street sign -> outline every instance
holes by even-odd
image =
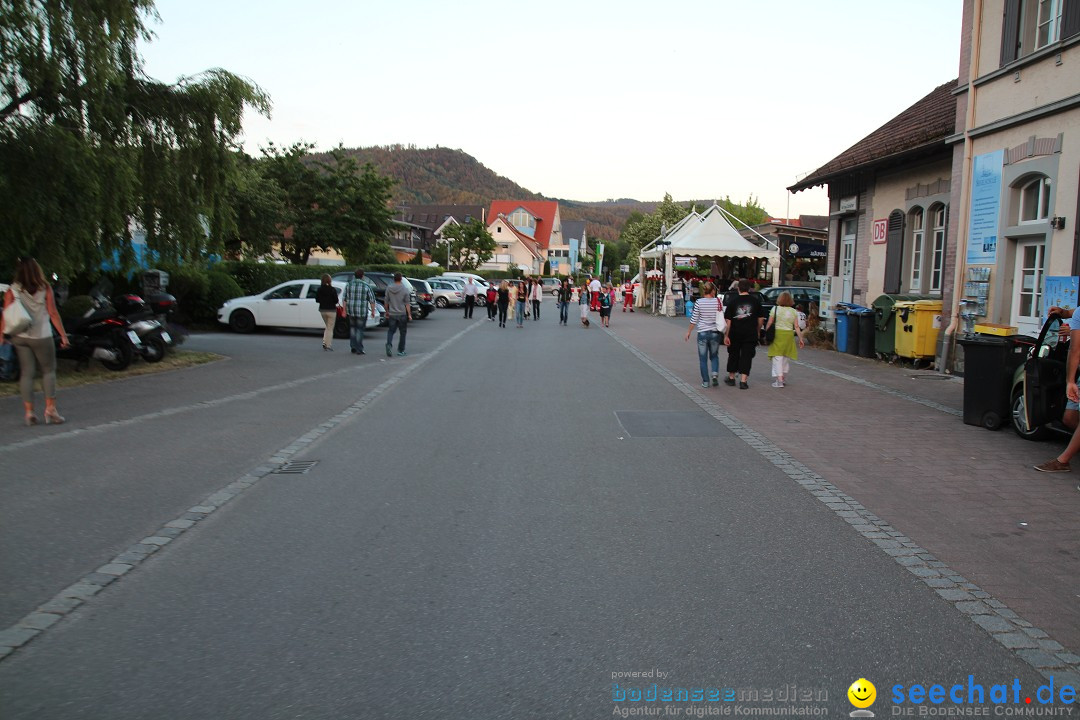
[[[623,264],[624,265],[620,265],[620,270],[623,274],[629,272],[629,265]]]

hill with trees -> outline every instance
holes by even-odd
[[[610,242],[618,239],[627,221],[634,215],[651,215],[660,205],[662,201],[640,201],[632,199],[614,199],[598,202],[586,202],[560,198],[549,198],[526,189],[509,179],[499,175],[462,150],[441,147],[419,148],[412,145],[392,145],[361,148],[343,149],[346,155],[353,158],[361,165],[369,162],[379,172],[398,181],[391,191],[395,208],[419,204],[472,204],[487,207],[496,199],[559,200],[563,220],[585,220],[588,236]],[[686,207],[696,206],[700,210],[711,204],[714,200],[680,201]]]

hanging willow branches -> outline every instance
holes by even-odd
[[[132,259],[131,230],[133,221],[146,230],[147,246],[166,260],[192,259],[207,251],[221,251],[223,238],[235,230],[236,218],[225,198],[236,174],[237,140],[246,106],[268,116],[270,100],[254,83],[217,68],[167,85],[145,76],[135,44],[152,36],[144,22],[157,16],[150,0],[0,0],[0,199],[0,224],[7,237],[0,247],[0,265],[9,266],[13,255],[35,253],[51,270],[67,272],[96,268],[104,258]]]

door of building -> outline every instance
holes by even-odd
[[[840,275],[842,280],[842,302],[853,303],[854,268],[855,262],[855,244],[857,228],[857,221],[854,217],[843,221],[841,243]]]
[[[1019,240],[1017,246],[1014,281],[1014,295],[1012,309],[1011,324],[1016,326],[1020,334],[1037,336],[1041,328],[1042,303],[1044,276],[1045,248],[1045,240],[1041,238],[1036,240]]]

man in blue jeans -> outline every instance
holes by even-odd
[[[400,329],[400,336],[398,346],[398,356],[406,356],[405,349],[407,324],[411,319],[410,294],[402,281],[402,276],[400,272],[394,274],[394,282],[387,288],[385,298],[385,306],[388,322],[387,342],[385,347],[388,358],[392,355],[394,332]]]
[[[355,354],[364,355],[363,342],[363,336],[366,325],[367,315],[370,311],[371,318],[375,316],[376,308],[374,291],[364,278],[364,273],[363,269],[357,269],[354,274],[354,278],[350,280],[343,294],[342,301],[350,326],[350,338],[351,352]]]
[[[697,339],[700,370],[703,388],[707,388],[711,385],[718,386],[719,350],[724,320],[721,306],[717,298],[715,285],[711,282],[706,282],[703,287],[704,296],[695,303],[686,337],[687,342],[696,324],[698,330]],[[711,362],[711,377],[708,371]]]

